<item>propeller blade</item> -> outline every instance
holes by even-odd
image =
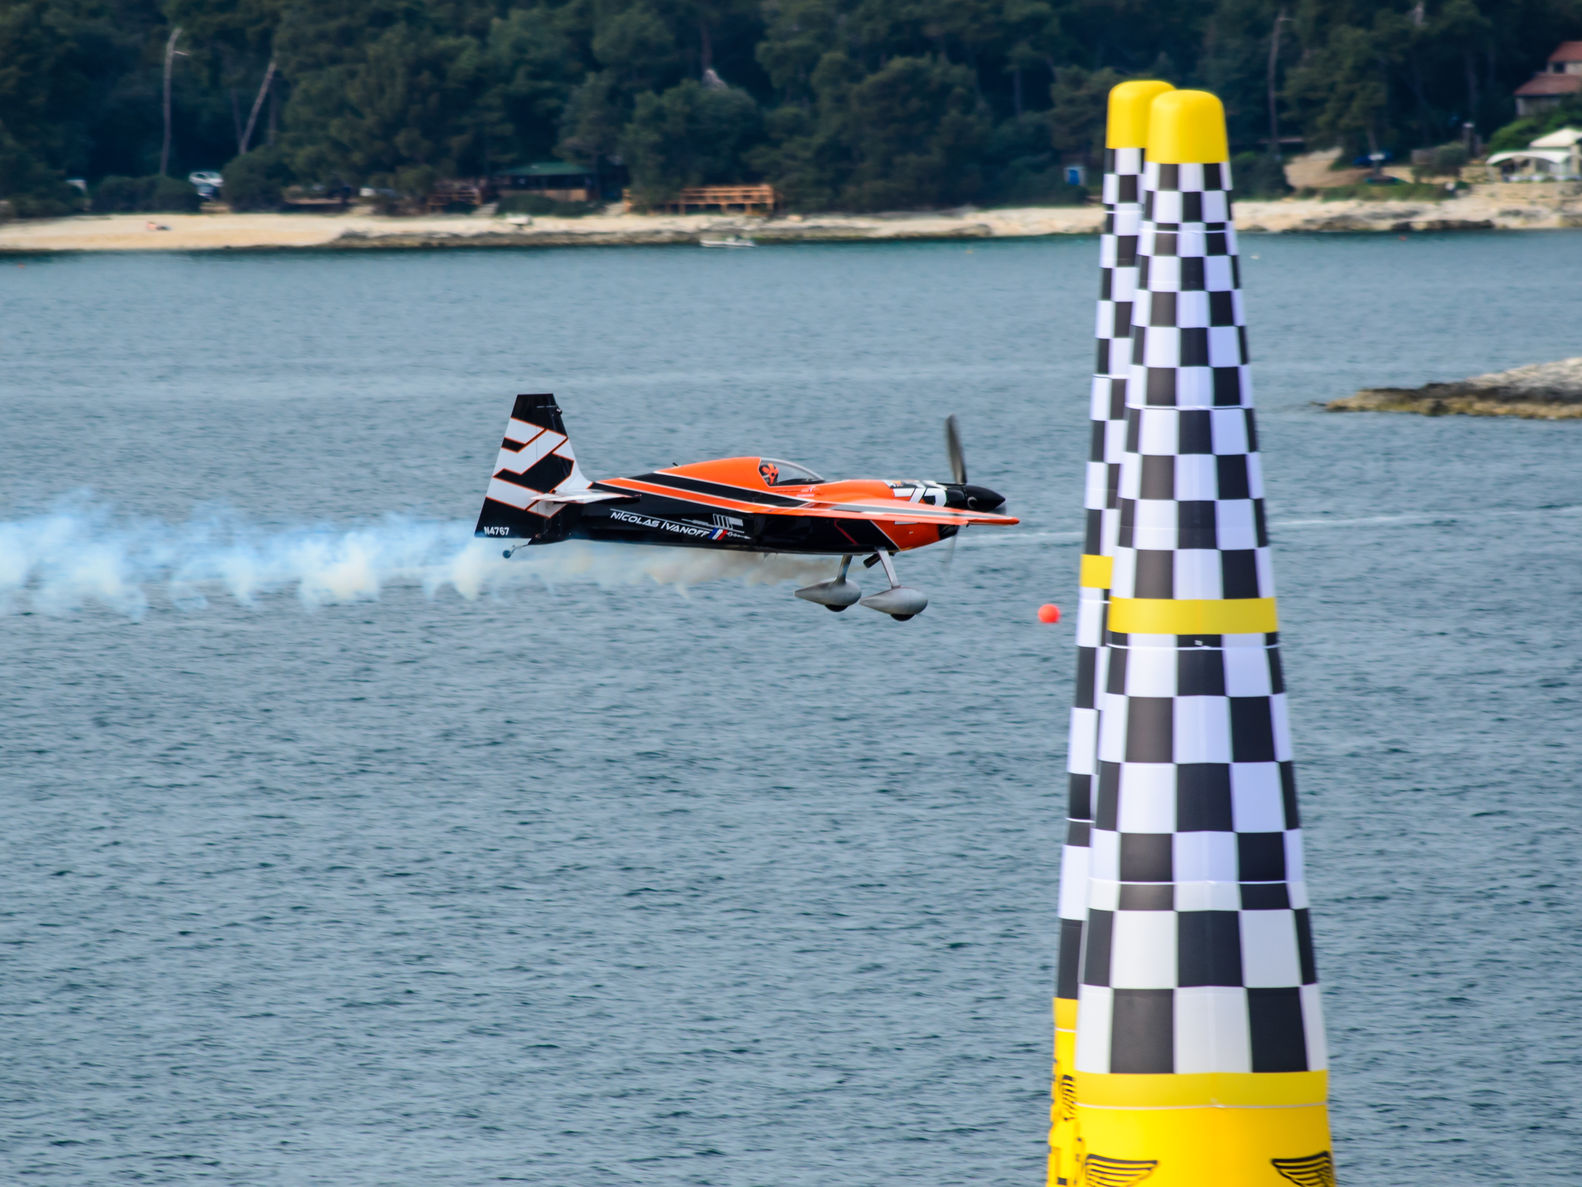
[[[945,426],[946,445],[954,483],[965,484],[968,480],[957,419],[953,414],[946,417]]]

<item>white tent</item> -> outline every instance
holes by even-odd
[[[1538,138],[1530,142],[1529,149],[1568,149],[1582,141],[1582,129],[1566,127]]]
[[[1568,176],[1572,153],[1562,148],[1530,148],[1496,153],[1489,156],[1486,162],[1491,166],[1497,166],[1509,161],[1518,169],[1524,168],[1539,176],[1559,177]]]

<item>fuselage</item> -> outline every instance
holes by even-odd
[[[959,522],[940,522],[949,509],[988,512],[1004,503],[999,494],[982,487],[927,482],[860,479],[825,481],[797,464],[758,457],[736,457],[695,463],[633,476],[594,481],[593,489],[625,495],[622,499],[564,507],[545,539],[585,538],[610,541],[793,553],[840,554],[912,550],[951,537],[959,530]]]

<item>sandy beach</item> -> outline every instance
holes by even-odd
[[[27,254],[92,251],[169,251],[639,245],[688,244],[706,236],[747,235],[760,242],[1013,238],[1097,233],[1103,213],[1097,205],[878,215],[791,215],[772,218],[709,214],[679,216],[607,213],[578,218],[524,218],[486,214],[388,218],[357,209],[334,213],[206,213],[187,215],[86,215],[54,220],[17,220],[0,225],[0,253]],[[1475,192],[1443,202],[1290,199],[1236,203],[1237,225],[1244,232],[1391,232],[1582,227],[1582,198],[1559,201],[1514,200]]]
[[[1074,207],[888,216],[783,216],[771,219],[738,215],[649,215],[610,213],[571,218],[476,215],[382,216],[355,209],[344,213],[208,213],[189,215],[105,215],[0,223],[0,252],[396,248],[601,245],[690,244],[705,236],[748,235],[759,242],[1014,237],[1096,232],[1103,214],[1099,208]]]

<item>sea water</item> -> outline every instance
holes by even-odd
[[[1056,903],[1098,244],[1086,238],[1034,242],[365,254],[107,255],[0,262],[0,1175],[7,1182],[835,1185],[1041,1183],[1046,1124]],[[1336,1156],[1346,1185],[1573,1184],[1582,1132],[1582,864],[1577,857],[1582,711],[1582,423],[1324,413],[1315,404],[1367,385],[1420,383],[1582,353],[1577,233],[1245,238],[1243,268],[1318,952],[1330,1038]],[[971,479],[1004,492],[1024,522],[897,561],[933,604],[906,625],[857,607],[839,616],[791,597],[792,583],[834,568],[565,546],[502,561],[469,534],[514,392],[555,391],[583,467],[597,477],[738,452],[793,458],[828,476],[946,477],[942,417],[960,416]],[[1066,607],[1061,626],[1034,619],[1046,600]]]

